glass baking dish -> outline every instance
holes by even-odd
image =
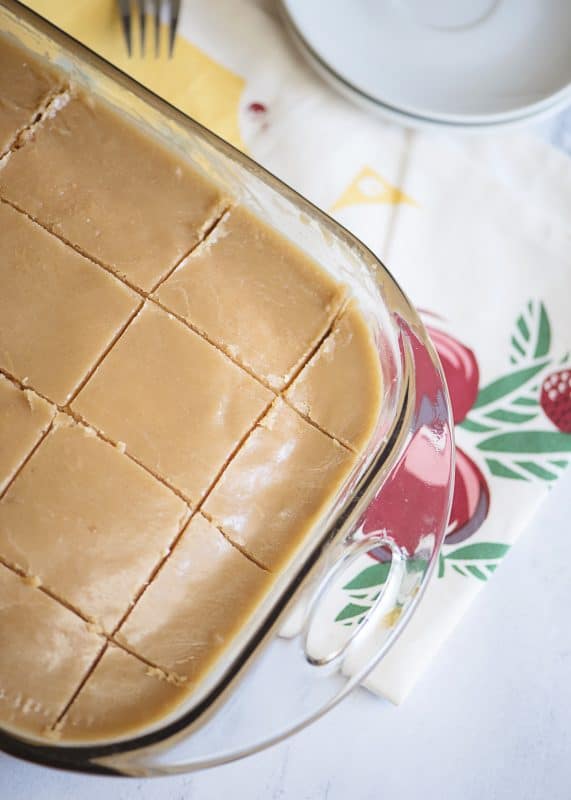
[[[35,762],[74,770],[130,775],[159,775],[190,771],[231,761],[254,753],[305,727],[339,702],[377,665],[402,631],[418,603],[434,567],[446,527],[451,498],[454,452],[449,401],[440,364],[421,321],[389,272],[369,250],[341,226],[243,154],[14,0],[0,0],[0,30],[66,72],[70,79],[112,105],[150,136],[157,138],[291,240],[346,286],[359,304],[373,334],[383,378],[383,400],[373,435],[334,502],[306,539],[251,620],[203,682],[180,708],[136,737],[79,745],[47,744],[0,729],[0,745],[4,751]],[[387,564],[386,581],[356,624],[338,624],[336,605],[350,574],[376,561]]]

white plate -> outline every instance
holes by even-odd
[[[405,114],[426,123],[435,122],[467,126],[488,125],[520,120],[540,112],[554,111],[571,102],[571,3],[566,0],[350,0],[331,0],[326,4],[319,0],[281,0],[283,10],[310,55],[344,91],[393,114]]]
[[[529,125],[553,115],[569,104],[568,97],[559,97],[530,113],[515,115],[491,122],[465,123],[447,122],[409,114],[375,100],[356,90],[339,77],[332,69],[317,57],[286,14],[284,14],[284,20],[299,50],[306,59],[323,78],[356,104],[387,120],[412,128],[446,130],[450,132],[484,133]]]

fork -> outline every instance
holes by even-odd
[[[160,55],[160,27],[162,6],[166,7],[169,30],[168,37],[168,57],[172,59],[180,10],[181,0],[152,0],[148,3],[144,0],[118,0],[119,12],[121,16],[123,30],[129,58],[132,54],[132,21],[137,15],[139,23],[141,57],[145,56],[146,21],[147,17],[147,8],[151,6],[154,22],[154,42],[155,58]]]

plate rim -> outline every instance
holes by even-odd
[[[411,120],[418,126],[448,127],[460,130],[473,130],[509,127],[510,122],[515,126],[533,118],[554,113],[561,108],[571,104],[571,77],[566,85],[541,100],[516,110],[486,114],[443,114],[439,112],[428,113],[403,105],[396,105],[380,98],[363,89],[342,74],[316,50],[299,27],[290,10],[290,0],[277,0],[278,7],[284,21],[315,66],[319,67],[326,76],[331,79],[348,95],[353,97],[384,114],[391,114]]]

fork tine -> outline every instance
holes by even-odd
[[[132,32],[131,17],[130,0],[118,0],[119,11],[121,16],[122,26],[127,48],[128,56],[131,57],[132,53]]]
[[[156,59],[159,55],[160,47],[160,26],[161,0],[154,0],[154,35],[155,57]]]
[[[145,53],[146,25],[146,4],[145,0],[138,0],[139,17],[140,37],[141,57],[144,57]]]
[[[180,10],[180,0],[170,0],[169,5],[169,58],[172,58],[173,54],[176,34]]]

